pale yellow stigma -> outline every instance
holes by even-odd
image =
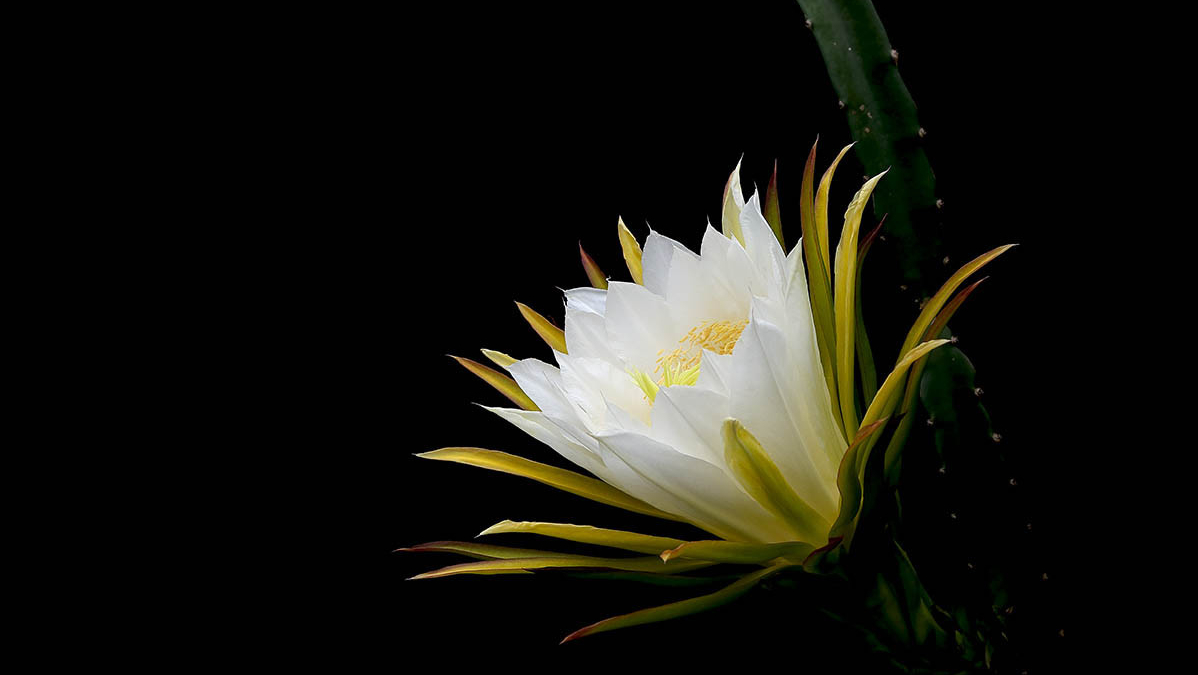
[[[648,375],[640,371],[632,371],[631,376],[652,403],[655,399],[659,386],[682,385],[694,385],[698,378],[703,350],[723,355],[730,354],[748,324],[747,320],[737,321],[705,321],[693,328],[677,342],[680,346],[667,353],[659,349],[654,374],[658,375],[656,382]]]

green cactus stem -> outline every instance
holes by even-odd
[[[885,231],[896,243],[896,258],[903,283],[921,297],[928,295],[936,275],[940,248],[934,174],[921,144],[922,131],[918,120],[916,106],[898,71],[897,58],[871,0],[797,0],[806,15],[845,113],[856,145],[855,150],[869,176],[891,168],[890,173],[874,192],[874,207],[877,218],[889,213]]]

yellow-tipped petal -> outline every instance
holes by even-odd
[[[490,360],[497,365],[505,369],[509,366],[517,362],[518,360],[504,353],[495,350],[481,349],[480,351]]]
[[[725,236],[733,237],[744,246],[744,239],[740,224],[740,216],[745,204],[739,176],[742,162],[738,159],[738,163],[730,175],[725,187],[722,211],[722,231]]]
[[[839,153],[822,177],[815,198],[814,206],[815,212],[815,233],[820,244],[820,254],[825,273],[829,275],[829,285],[831,282],[831,276],[832,266],[829,254],[829,229],[828,206],[830,188],[834,174],[840,162],[845,155],[855,144],[855,142],[844,147]]]
[[[856,321],[855,304],[856,275],[858,260],[857,245],[861,219],[871,194],[878,182],[890,170],[886,170],[867,181],[854,197],[845,212],[843,229],[836,250],[834,307],[836,347],[836,371],[841,412],[846,435],[851,436],[856,434],[858,427],[854,399],[855,377],[855,327]]]
[[[634,282],[643,285],[642,250],[638,242],[624,223],[622,218],[618,218],[618,234],[624,258]]]
[[[515,380],[499,372],[466,358],[450,356],[462,366],[482,379],[524,410],[537,411],[540,410],[533,401],[524,393]]]
[[[749,495],[762,506],[787,522],[802,540],[819,545],[825,543],[830,523],[796,494],[767,453],[756,439],[737,419],[727,419],[722,426],[722,433],[725,449],[725,460],[733,475]]]
[[[632,626],[662,621],[710,610],[726,604],[740,597],[762,580],[780,571],[790,565],[780,565],[767,568],[747,575],[730,585],[714,593],[610,618],[585,627],[564,638],[563,643],[586,636]]]
[[[450,447],[417,454],[421,458],[460,463],[528,478],[591,500],[635,512],[669,520],[687,522],[682,518],[666,513],[599,480],[573,472],[501,452],[479,448],[463,447]]]
[[[649,554],[658,554],[664,549],[672,549],[687,543],[682,540],[623,531],[578,525],[541,522],[516,522],[505,520],[481,532],[479,536],[501,533],[529,533],[582,543],[609,547]]]
[[[463,574],[487,574],[504,573],[513,570],[527,570],[561,568],[573,568],[604,569],[652,573],[679,573],[709,567],[714,564],[706,561],[680,560],[664,562],[657,556],[630,558],[604,558],[583,556],[552,554],[551,556],[527,558],[486,560],[453,565],[412,577],[411,579],[421,579],[438,578]]]
[[[910,351],[918,341],[924,337],[926,331],[944,305],[955,290],[967,278],[982,267],[1016,245],[1012,244],[998,247],[981,255],[963,266],[946,281],[933,297],[925,304],[919,316],[907,335],[900,352],[901,356]]]
[[[767,544],[744,543],[719,540],[687,542],[660,554],[662,559],[666,561],[677,558],[688,558],[704,560],[719,563],[744,564],[759,564],[783,557],[792,562],[800,564],[815,550],[815,546],[801,542],[787,542]]]
[[[563,330],[555,326],[544,317],[522,303],[516,302],[521,314],[539,336],[552,348],[561,353],[567,353],[565,335]]]
[[[591,284],[594,288],[606,290],[608,286],[607,278],[592,257],[587,254],[580,242],[579,249],[582,264],[589,280]]]

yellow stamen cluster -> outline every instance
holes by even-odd
[[[667,353],[659,349],[654,373],[660,375],[656,381],[643,372],[633,370],[630,375],[652,403],[655,399],[659,386],[684,385],[694,385],[698,378],[703,350],[709,350],[717,354],[730,354],[749,321],[705,321],[692,329],[678,341],[681,346]]]
[[[702,350],[708,350],[718,354],[730,354],[749,321],[744,320],[736,322],[726,321],[705,321],[692,329],[678,341],[681,346],[667,353],[659,349],[655,373],[663,372],[663,380],[671,377],[671,373],[684,373],[693,369],[697,371],[701,360]]]

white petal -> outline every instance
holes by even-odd
[[[614,405],[621,411],[645,424],[650,420],[650,402],[628,373],[621,368],[601,359],[575,357],[574,355],[559,355],[561,367],[563,389],[567,398],[584,412],[588,430],[595,432],[612,428],[627,428],[626,424],[610,419],[608,415],[609,406]]]
[[[707,462],[685,455],[649,438],[628,431],[599,436],[601,443],[647,479],[675,498],[684,511],[680,514],[704,529],[726,539],[756,542],[793,541],[798,535],[754,501],[721,469]],[[658,508],[668,509],[642,497]]]
[[[692,386],[679,385],[660,388],[652,409],[652,426],[649,434],[652,438],[672,447],[678,451],[720,467],[725,467],[721,425],[730,414],[728,397],[719,392]]]
[[[671,261],[676,254],[697,260],[698,256],[677,241],[651,231],[644,246],[642,257],[643,279],[645,288],[656,294],[668,299],[666,291]]]
[[[755,193],[748,201],[740,215],[741,228],[745,241],[745,249],[755,268],[765,275],[768,283],[775,286],[779,285],[784,276],[786,267],[785,256],[780,244],[761,211],[759,193]]]
[[[573,427],[569,423],[537,412],[502,408],[487,408],[538,440],[551,447],[566,459],[586,470],[605,482],[659,509],[686,519],[685,504],[656,484],[648,480],[638,471],[633,469],[621,458],[613,454],[607,447],[600,445],[595,438]]]
[[[636,283],[610,282],[605,317],[609,344],[614,352],[629,365],[647,373],[652,373],[655,369],[658,352],[677,339],[670,311],[664,299]]]
[[[776,326],[754,316],[733,351],[733,366],[728,373],[732,416],[742,421],[759,440],[798,495],[830,521],[835,520],[839,504],[839,495],[836,488],[836,467],[829,459],[829,454],[823,444],[830,441],[817,432],[817,420],[811,419],[816,408],[807,399],[810,395],[810,385],[804,381],[816,376],[821,387],[824,383],[822,372],[807,373],[790,354],[784,332]]]
[[[565,311],[565,337],[568,351],[572,355],[589,358],[599,358],[619,365],[620,360],[609,344],[605,319],[603,315],[579,307],[573,304],[568,304]]]
[[[606,472],[603,461],[599,454],[570,438],[542,412],[493,407],[485,408],[496,414],[539,441],[552,448],[564,458],[597,476],[603,476]]]
[[[667,299],[674,322],[675,339],[681,338],[693,328],[706,321],[740,321],[747,317],[748,295],[744,288],[735,293],[720,277],[706,273],[700,260],[676,256],[669,272],[668,292]]]
[[[549,414],[566,419],[577,419],[581,412],[565,395],[562,383],[561,372],[556,368],[537,359],[524,359],[512,364],[507,368],[509,373],[520,387],[541,410]]]
[[[564,291],[568,307],[573,307],[577,309],[593,312],[602,316],[605,312],[607,290],[588,287],[581,287]]]

